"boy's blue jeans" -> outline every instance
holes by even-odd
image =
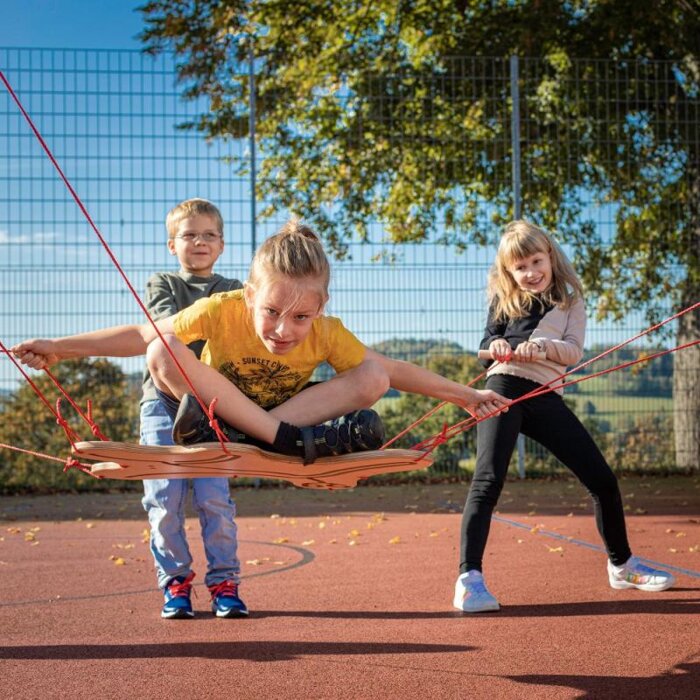
[[[150,546],[154,559],[159,587],[163,588],[174,576],[187,576],[191,571],[192,558],[185,534],[185,503],[189,483],[187,479],[152,479],[143,481],[144,490],[143,505],[148,515],[151,533]],[[193,504],[199,516],[208,569],[205,578],[205,585],[216,585],[228,579],[239,583],[240,563],[237,554],[237,528],[235,522],[235,505],[231,499],[228,480],[224,478],[193,478]],[[153,400],[142,403],[140,412],[141,424],[141,445],[172,445],[172,420],[160,400]]]

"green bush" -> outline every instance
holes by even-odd
[[[675,470],[673,426],[672,416],[668,414],[655,414],[635,416],[632,425],[626,430],[608,435],[606,456],[616,471],[627,473],[669,471]]]
[[[92,403],[92,415],[104,435],[112,440],[134,442],[138,434],[138,413],[139,389],[129,384],[122,370],[114,364],[103,359],[65,361],[52,368],[52,372],[66,392],[85,414],[88,398]],[[23,383],[16,392],[0,399],[0,443],[64,459],[70,456],[70,442],[52,414],[28,383]],[[69,491],[74,490],[104,490],[127,487],[130,482],[96,479],[73,468],[64,473],[60,463],[5,448],[0,453],[0,493]],[[95,440],[88,425],[61,395],[48,376],[44,374],[32,380],[52,406],[61,398],[61,413],[69,425],[82,440]]]

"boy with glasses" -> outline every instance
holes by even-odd
[[[202,199],[189,199],[179,204],[167,214],[168,249],[179,261],[180,271],[155,273],[148,281],[145,301],[148,312],[154,320],[166,318],[189,306],[197,300],[215,293],[243,288],[239,280],[225,278],[213,272],[214,265],[224,250],[223,221],[219,210],[209,201]],[[190,618],[194,616],[190,599],[193,577],[192,558],[185,534],[185,502],[189,485],[186,479],[144,479],[144,496],[142,502],[147,513],[151,529],[150,544],[156,568],[158,584],[165,594],[161,616],[168,619]],[[238,594],[240,565],[237,555],[237,529],[234,521],[235,507],[230,495],[227,478],[199,478],[192,480],[193,504],[199,516],[207,564],[205,580],[211,595],[211,610],[216,616],[225,618],[246,616],[249,612]],[[152,379],[146,369],[144,376],[140,413],[141,423],[141,445],[172,445],[172,421],[157,395]],[[200,357],[204,344],[201,340],[188,346]]]

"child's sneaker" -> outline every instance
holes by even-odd
[[[190,573],[187,577],[181,576],[175,577],[169,580],[163,590],[164,594],[164,603],[161,614],[161,618],[172,619],[182,619],[194,617],[190,599],[192,586],[191,582],[196,574]]]
[[[223,618],[241,617],[249,614],[247,607],[238,594],[238,584],[231,580],[226,580],[219,584],[209,586],[209,590],[211,594],[211,605],[212,613],[218,617]]]
[[[313,427],[305,427],[301,429],[304,452],[304,464],[310,464],[320,457],[335,456],[353,452],[375,450],[380,448],[385,440],[385,432],[381,418],[376,412],[370,409],[362,409]]]
[[[178,410],[173,423],[172,436],[174,443],[180,445],[188,445],[205,442],[217,442],[218,439],[215,432],[209,423],[208,417],[195,397],[189,394],[184,394],[180,402]],[[220,428],[229,442],[236,442],[240,440],[236,429],[226,423],[222,420],[217,418]]]
[[[642,564],[636,556],[631,556],[625,564],[619,567],[615,566],[608,560],[607,567],[610,585],[615,589],[623,589],[634,588],[645,591],[656,592],[666,590],[675,584],[675,578],[671,573],[661,570],[657,570]]]
[[[455,585],[455,593],[453,603],[454,607],[461,611],[470,613],[494,611],[500,610],[500,606],[497,600],[487,589],[481,572],[476,570],[471,570],[466,573],[459,576]]]

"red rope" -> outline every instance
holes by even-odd
[[[683,315],[700,307],[700,301],[676,313],[664,320],[648,328],[634,336],[604,351],[596,356],[564,373],[552,380],[514,401],[510,405],[520,402],[539,394],[544,393],[551,385],[576,372],[611,353],[652,332]],[[479,420],[475,420],[471,417],[456,424],[453,428],[464,426],[462,429],[450,434],[450,438],[459,432],[463,432],[480,422],[500,413],[502,411],[498,410],[488,414]],[[432,437],[415,444],[412,449],[420,449],[424,444],[431,444]],[[690,345],[684,345],[667,351],[672,352]],[[620,366],[612,369],[618,369],[624,366]],[[582,380],[567,383],[577,383]],[[560,388],[564,383],[555,387]]]
[[[522,399],[542,393],[543,389],[551,385],[599,360],[615,351],[656,330],[666,324],[695,309],[700,307],[700,301],[682,310],[662,321],[652,326],[632,337],[605,351],[583,363],[580,364],[556,378],[538,388],[521,398]],[[680,348],[674,348],[672,351]]]
[[[38,387],[23,370],[10,351],[0,342],[0,351],[8,356],[27,380],[34,391],[52,412],[58,424],[64,429],[71,444],[74,448],[74,442],[79,440],[78,436],[70,427],[62,416],[60,408],[60,399],[56,403],[56,410],[54,411]],[[47,368],[43,368],[45,372],[59,391],[69,402],[79,415],[90,427],[93,434],[101,440],[107,440],[92,417],[92,403],[90,399],[87,400],[87,415],[81,410],[79,406],[69,395],[55,376]]]
[[[62,386],[56,377],[52,374],[48,368],[44,368],[44,370],[56,387],[71,405],[79,415],[89,426],[94,436],[101,440],[106,441],[107,439],[101,432],[99,427],[92,418],[92,403],[90,399],[87,399],[87,416],[81,409],[77,403],[73,400]],[[60,405],[57,401],[57,413],[60,413]]]
[[[700,339],[684,344],[633,360],[625,362],[595,373],[566,382],[562,382],[559,386],[550,386],[551,382],[536,389],[529,393],[511,401],[509,407],[534,397],[548,393],[564,386],[569,386],[644,362],[651,360],[670,353],[700,344]],[[490,413],[483,417],[477,419],[471,417],[453,425],[447,430],[446,439],[448,440],[460,433],[470,429],[475,425],[502,412],[498,410]],[[439,440],[438,444],[444,443],[445,432],[444,430],[439,434],[426,439],[414,445],[411,449],[419,450],[431,446],[434,440]],[[570,372],[561,377],[567,376]]]
[[[48,146],[2,71],[0,71],[0,78],[15,103],[73,198],[101,243],[106,252],[159,338],[163,343],[180,373],[203,410],[207,413],[223,450],[228,453],[225,446],[225,438],[219,427],[213,414],[209,413],[209,408],[204,402],[158,328],[112,251],[94,222],[82,201],[64,173]]]
[[[76,468],[96,478],[104,478],[100,476],[92,474],[90,470],[91,465],[79,462],[71,456],[66,459],[63,459],[42,453],[37,451],[29,450],[6,444],[0,442],[0,448],[4,448],[27,454],[32,456],[54,461],[64,464],[64,472],[71,468]]]
[[[443,407],[450,402],[442,401],[422,416],[422,417],[415,421],[379,448],[381,450],[385,449],[405,435],[418,425],[426,420]],[[466,386],[471,386],[482,379],[486,374],[488,370],[484,370],[485,371],[470,381]]]
[[[420,457],[415,461],[420,461],[429,455],[433,451],[442,444],[446,443],[449,439],[448,434],[449,426],[444,422],[442,431],[438,435],[434,436],[431,446],[423,452],[422,451]]]
[[[552,385],[573,373],[577,372],[596,361],[648,334],[658,329],[664,325],[700,307],[700,301],[676,313],[664,320],[648,328],[634,336],[604,351],[596,356],[564,373],[554,379],[512,402],[511,405],[543,393]],[[452,426],[448,439],[460,432],[464,432],[483,420],[489,419],[502,411],[498,410],[490,413],[478,420],[470,417]],[[418,443],[411,448],[418,450],[426,445],[430,445],[438,436],[433,436]],[[696,344],[691,343],[666,351],[671,352]],[[624,363],[603,373],[607,373],[615,369],[621,369],[628,365]],[[589,377],[566,383],[571,384],[580,382]],[[565,385],[563,383],[554,388],[560,388]],[[451,432],[455,428],[459,427],[462,429]],[[634,364],[644,360],[637,360]],[[418,424],[424,419],[419,419]]]
[[[80,439],[76,432],[70,427],[60,413],[60,403],[58,402],[55,410],[36,384],[24,370],[4,344],[0,340],[0,350],[5,353],[25,378],[36,394],[51,412],[56,420],[57,424],[63,428],[69,441],[72,445]]]

